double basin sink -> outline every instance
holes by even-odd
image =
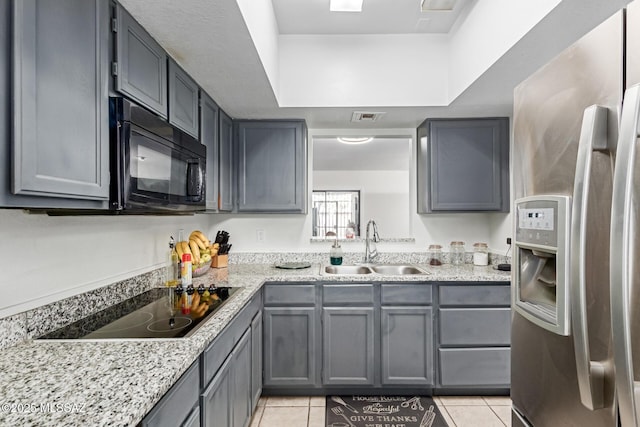
[[[430,273],[414,265],[398,264],[368,264],[366,265],[333,265],[325,266],[323,270],[324,273],[334,275],[366,275],[375,273],[385,275],[425,275]]]

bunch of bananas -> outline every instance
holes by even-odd
[[[212,244],[202,232],[198,230],[194,230],[189,236],[189,240],[177,242],[176,246],[176,250],[181,260],[184,253],[191,253],[193,269],[197,268],[211,262],[212,256],[216,256],[220,244],[216,243]]]

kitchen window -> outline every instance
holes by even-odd
[[[342,239],[360,237],[360,191],[337,191],[327,190],[325,191],[313,191],[312,196],[312,216],[313,214],[312,233],[312,237],[336,237]]]

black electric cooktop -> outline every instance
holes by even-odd
[[[185,337],[221,307],[240,288],[224,287],[216,287],[212,285],[208,287],[188,288],[188,292],[192,295],[199,293],[208,306],[201,306],[201,309],[190,312],[181,308],[181,301],[186,292],[181,292],[182,288],[162,288],[152,289],[87,317],[42,336],[37,339],[103,339],[126,338],[176,338]]]

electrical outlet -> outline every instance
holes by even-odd
[[[257,229],[256,232],[256,240],[259,242],[264,242],[265,240],[265,230],[263,229]]]
[[[507,244],[510,245],[512,244],[512,240],[509,236],[506,240]]]

